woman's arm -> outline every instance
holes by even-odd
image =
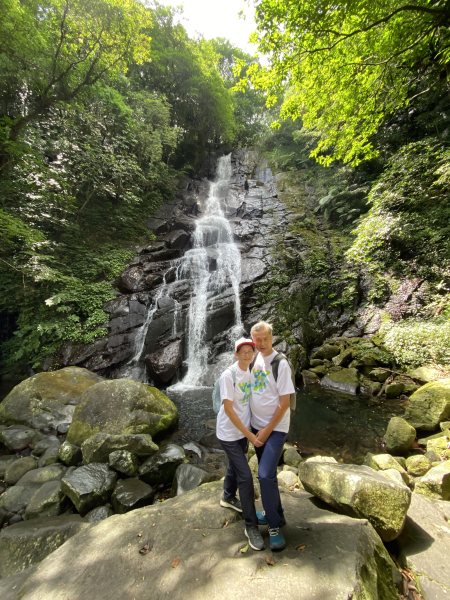
[[[269,436],[282,419],[287,411],[290,407],[290,394],[287,394],[280,396],[280,402],[276,409],[272,418],[268,424],[262,429],[258,431],[256,435],[258,440],[262,441],[264,443],[266,442]]]
[[[225,414],[226,414],[236,428],[256,447],[262,446],[265,443],[261,441],[255,435],[244,426],[238,416],[234,410],[232,400],[224,399],[223,402]]]

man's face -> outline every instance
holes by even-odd
[[[256,348],[264,356],[269,356],[272,352],[272,343],[273,337],[271,333],[266,329],[256,332],[252,333],[252,338]]]

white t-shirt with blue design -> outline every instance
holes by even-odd
[[[225,399],[233,401],[233,407],[235,412],[244,426],[249,430],[250,424],[250,405],[251,389],[250,370],[243,371],[236,362],[231,367],[234,371],[236,375],[236,383],[233,382],[233,376],[228,368],[222,374],[219,381],[220,389],[220,396],[222,401]],[[224,441],[235,441],[246,437],[234,425],[224,411],[223,401],[217,416],[216,434],[218,439]]]
[[[252,427],[258,430],[262,429],[270,422],[279,403],[280,396],[294,393],[295,389],[292,382],[291,371],[289,365],[286,360],[281,360],[279,364],[278,375],[277,381],[275,381],[272,371],[272,361],[278,353],[276,350],[268,356],[264,358],[261,353],[258,353],[251,374],[252,393],[250,401],[251,415],[251,423]],[[273,430],[286,433],[289,431],[290,419],[290,410],[288,409],[279,423]]]

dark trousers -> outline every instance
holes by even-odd
[[[248,443],[246,437],[238,440],[230,442],[219,440],[228,457],[229,461],[224,482],[224,499],[235,497],[238,488],[239,490],[239,497],[241,504],[246,526],[254,525],[258,524],[255,507],[253,478],[246,456],[244,452]]]
[[[273,431],[268,438],[265,444],[261,447],[255,448],[259,466],[258,471],[258,478],[260,483],[261,497],[266,519],[270,527],[280,527],[282,523],[283,513],[277,478],[277,467],[282,454],[287,435],[283,432]],[[253,433],[256,434],[257,430],[252,428]]]

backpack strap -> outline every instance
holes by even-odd
[[[278,378],[278,375],[279,365],[282,359],[286,360],[289,365],[289,361],[287,358],[284,354],[279,352],[273,359],[271,362],[272,369],[272,373],[275,380],[276,382]]]
[[[256,361],[257,355],[258,357],[259,352],[255,354],[254,358],[250,364],[249,367],[249,371],[252,372],[252,370]]]
[[[227,371],[228,370],[232,373],[232,377],[234,386],[236,385],[236,373],[234,368],[232,367],[227,367]]]

